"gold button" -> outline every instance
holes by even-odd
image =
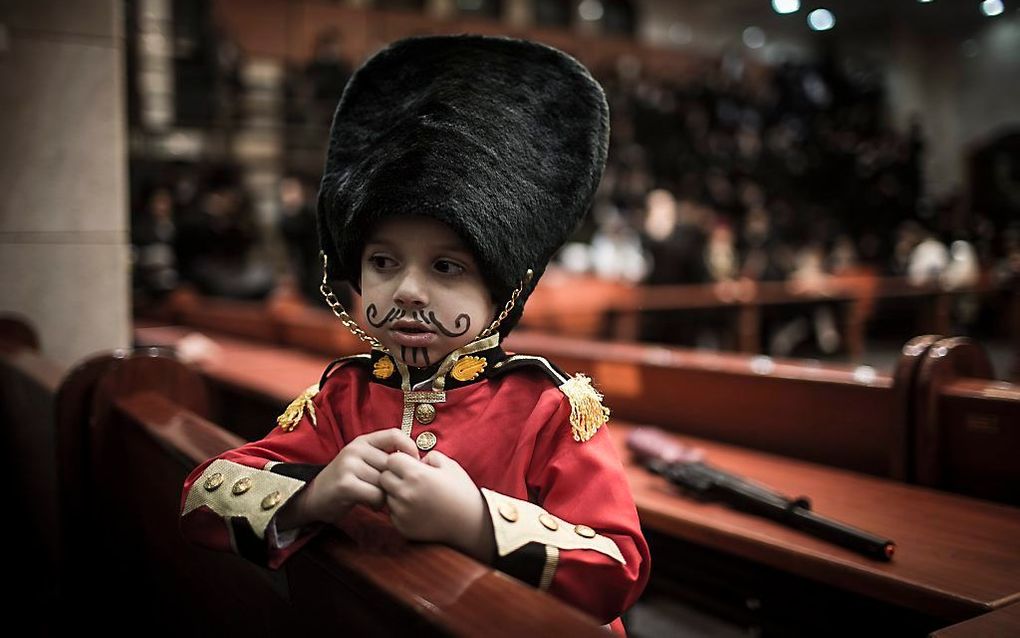
[[[591,527],[584,525],[579,524],[575,526],[574,530],[576,534],[585,538],[592,538],[597,534]]]
[[[416,438],[416,444],[419,449],[423,451],[427,451],[432,449],[436,445],[437,439],[436,435],[432,432],[426,431],[419,434]]]
[[[555,518],[545,512],[539,516],[539,520],[541,524],[549,530],[554,531],[558,529],[558,524]]]
[[[271,509],[275,507],[280,503],[282,499],[282,494],[278,491],[274,491],[266,496],[262,501],[261,504],[262,509],[267,510]]]
[[[224,474],[217,472],[207,477],[203,487],[208,491],[214,491],[220,487],[224,481]]]
[[[436,409],[432,404],[426,403],[421,403],[416,407],[415,414],[419,422],[426,425],[430,423],[434,420],[436,413]]]
[[[506,520],[512,523],[518,521],[518,512],[516,507],[509,503],[501,503],[498,507],[499,514]]]
[[[252,480],[248,477],[242,477],[236,481],[232,488],[233,495],[239,495],[243,494],[249,490],[252,485]]]

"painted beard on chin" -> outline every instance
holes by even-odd
[[[369,324],[379,330],[387,331],[399,350],[400,360],[407,365],[418,368],[427,368],[433,364],[429,351],[429,345],[442,338],[439,334],[448,339],[458,340],[471,329],[471,317],[466,313],[461,313],[450,323],[438,319],[434,310],[417,310],[409,312],[392,306],[380,320],[378,307],[373,303],[366,308],[366,318]]]

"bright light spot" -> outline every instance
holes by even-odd
[[[773,9],[780,14],[789,14],[798,11],[800,7],[800,0],[772,0]]]
[[[931,0],[918,0],[918,2],[923,3],[929,3],[933,1]]]
[[[818,31],[822,31],[832,29],[835,24],[835,15],[830,11],[824,8],[820,8],[809,13],[807,20],[811,29]]]
[[[988,17],[1000,15],[1005,10],[1001,0],[983,0],[981,4],[981,11]]]
[[[855,368],[853,374],[854,380],[861,384],[870,385],[877,379],[877,374],[874,368],[870,366],[862,365]]]
[[[760,355],[752,358],[750,362],[750,368],[755,374],[764,375],[772,373],[775,369],[775,365],[773,361],[769,356]]]
[[[761,48],[765,43],[766,40],[764,32],[761,28],[754,26],[746,28],[743,32],[742,38],[745,45],[750,48],[755,49]]]
[[[671,41],[677,44],[689,44],[692,40],[692,31],[690,27],[685,24],[679,22],[675,22],[669,26],[668,36]]]
[[[587,21],[596,21],[602,18],[604,11],[603,5],[600,0],[583,0],[578,7],[578,12],[581,18]]]

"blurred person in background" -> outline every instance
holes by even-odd
[[[173,197],[169,188],[159,186],[152,190],[141,208],[132,219],[131,227],[133,290],[136,304],[159,299],[176,288],[179,282],[175,249],[176,231]]]
[[[177,242],[182,278],[193,284],[204,294],[239,299],[264,299],[275,285],[272,270],[267,262],[256,258],[253,254],[259,240],[249,199],[245,194],[234,171],[227,169],[218,169],[211,174],[197,200],[197,209],[183,213],[178,226]]]
[[[288,271],[294,287],[307,300],[317,304],[321,299],[319,275],[321,270],[315,212],[309,201],[307,183],[299,176],[291,175],[283,178],[279,185],[280,213],[278,228],[286,247]]]
[[[704,261],[706,235],[701,224],[704,210],[688,202],[678,203],[671,192],[664,189],[656,189],[647,194],[643,233],[645,251],[651,262],[644,281],[645,285],[699,284],[707,282],[708,278]],[[688,312],[655,311],[645,313],[642,322],[642,339],[653,342],[695,345],[697,336],[697,323]]]
[[[907,265],[907,276],[910,283],[917,286],[938,283],[949,264],[950,259],[948,250],[943,242],[932,232],[922,228],[919,241],[910,252]]]

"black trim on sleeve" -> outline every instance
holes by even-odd
[[[229,519],[231,525],[238,554],[247,560],[262,567],[268,567],[268,547],[266,539],[258,539],[247,518],[234,516]]]
[[[272,465],[268,471],[278,474],[306,482],[309,482],[317,476],[327,465],[320,464],[290,463],[283,462]]]
[[[539,586],[546,561],[546,552],[544,543],[531,542],[504,556],[497,556],[494,562],[493,567],[533,587]]]

